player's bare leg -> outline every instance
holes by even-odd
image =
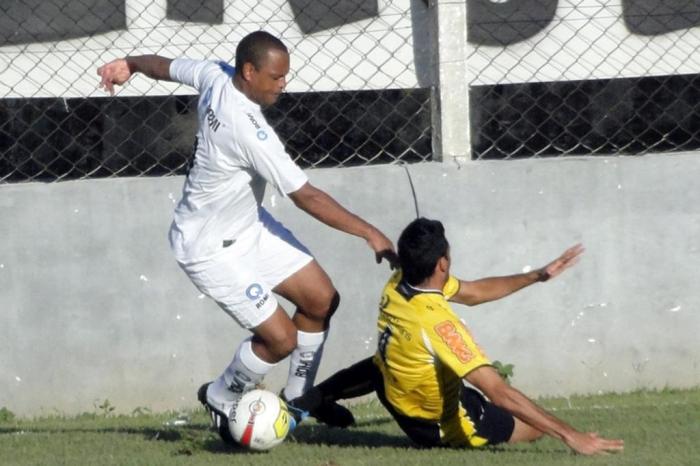
[[[508,443],[531,442],[540,439],[544,434],[540,431],[529,425],[517,418],[513,418],[515,422],[514,429],[508,442]]]
[[[254,334],[252,338],[252,348],[254,352],[258,357],[267,362],[273,364],[278,362],[287,357],[294,349],[297,345],[297,328],[282,307],[279,305],[274,313],[260,325],[252,329]]]
[[[338,301],[337,293],[329,277],[317,261],[313,260],[272,289],[278,294],[295,304],[297,308],[292,319],[297,331],[297,345],[291,355],[289,378],[283,393],[288,400],[296,398],[312,386],[319,365],[330,317],[337,307]]]
[[[327,331],[330,318],[337,307],[339,300],[338,294],[329,277],[316,260],[313,260],[274,288],[274,292],[286,298],[298,307],[292,319],[297,329],[308,333]]]
[[[297,346],[291,354],[290,368],[288,382],[282,393],[284,398],[294,407],[294,400],[299,398],[312,387],[320,362],[324,344],[331,317],[339,305],[339,296],[329,277],[316,261],[315,259],[274,288],[275,292],[295,304],[297,308],[292,320],[297,329]],[[311,411],[311,415],[326,424],[344,427],[353,423],[354,419],[350,411],[334,402],[327,402]]]

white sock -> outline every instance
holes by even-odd
[[[244,393],[254,388],[275,365],[262,360],[252,350],[252,338],[248,338],[240,344],[232,361],[225,370],[207,389],[207,401],[228,414],[232,407]]]
[[[323,350],[323,345],[328,332],[309,333],[301,331],[297,331],[297,346],[291,354],[290,359],[290,366],[287,384],[284,390],[284,395],[287,400],[291,400],[300,396],[313,386],[320,362]]]

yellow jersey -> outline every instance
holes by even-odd
[[[393,274],[383,291],[377,324],[379,333],[378,348],[373,359],[383,375],[385,398],[399,413],[412,418],[435,422],[439,425],[441,442],[456,446],[466,445],[481,446],[487,441],[475,435],[475,428],[459,401],[463,377],[473,370],[491,363],[471,336],[469,331],[452,309],[447,301],[459,291],[459,281],[451,275],[442,290],[424,290],[413,287],[402,280],[400,271]]]

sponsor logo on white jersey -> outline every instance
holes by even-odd
[[[253,113],[248,113],[245,115],[247,115],[250,121],[257,131],[256,135],[258,139],[262,141],[267,140],[268,136],[265,130],[261,128],[261,127],[255,118],[252,114]]]

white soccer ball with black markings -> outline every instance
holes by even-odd
[[[245,393],[242,397],[235,410],[235,414],[229,419],[229,428],[233,439],[245,448],[256,451],[268,450],[282,443],[289,431],[292,420],[285,402],[275,394],[266,390],[256,389]]]

